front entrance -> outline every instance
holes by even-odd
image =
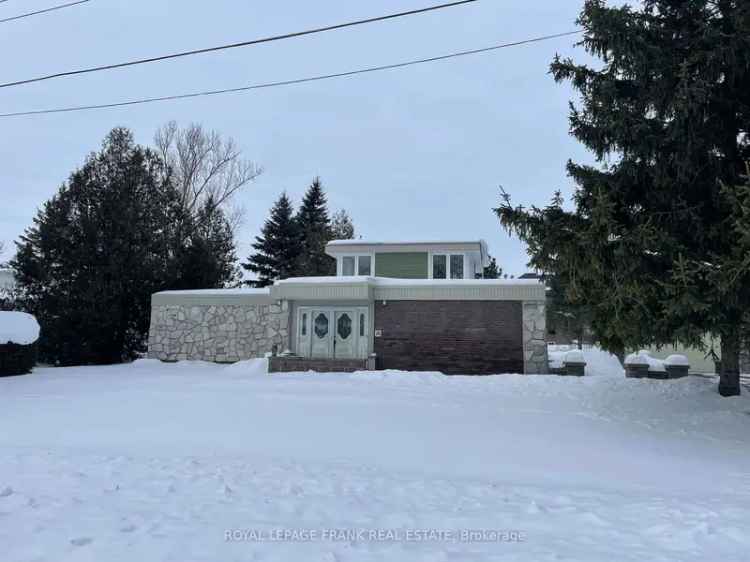
[[[304,357],[346,359],[367,358],[369,332],[368,317],[368,309],[364,307],[328,307],[324,308],[308,307],[299,307],[297,314],[297,354]]]

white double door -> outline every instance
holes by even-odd
[[[367,354],[367,344],[369,330],[367,308],[359,307],[343,308],[325,308],[305,307],[298,310],[298,351],[300,355],[316,358],[337,358],[342,359],[365,358]]]

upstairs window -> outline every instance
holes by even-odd
[[[464,279],[464,254],[432,254],[432,279]]]
[[[367,255],[365,256],[358,256],[358,276],[371,276],[371,256]]]
[[[354,276],[355,272],[355,256],[345,256],[342,260],[342,276]]]
[[[447,278],[447,255],[433,255],[432,274],[433,279],[443,279]]]
[[[341,276],[352,276],[356,275],[361,276],[368,276],[372,275],[372,257],[369,255],[361,255],[357,256],[343,256],[341,259]]]
[[[461,254],[457,255],[450,255],[450,279],[464,279],[464,256]]]

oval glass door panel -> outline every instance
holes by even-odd
[[[326,337],[328,333],[328,318],[326,314],[320,312],[315,319],[314,328],[315,333],[318,338],[322,339]]]
[[[352,322],[351,317],[346,313],[342,313],[338,318],[337,326],[339,339],[340,338],[344,340],[348,339],[352,332]]]
[[[331,347],[332,335],[329,327],[331,319],[330,314],[326,311],[313,311],[311,318],[312,320],[312,329],[311,356],[315,358],[326,358],[331,356]]]
[[[354,328],[354,311],[350,310],[341,310],[335,312],[334,357],[339,358],[352,358],[356,357],[357,349],[356,343],[357,337]]]

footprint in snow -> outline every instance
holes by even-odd
[[[5,487],[1,492],[0,490],[0,498],[4,497],[8,497],[12,495],[14,492],[13,488],[9,487]]]
[[[89,537],[81,537],[70,540],[72,541],[69,542],[74,546],[78,547],[85,546],[93,542],[93,539]]]
[[[598,515],[592,512],[584,512],[580,514],[579,519],[584,522],[589,524],[593,524],[599,526],[609,526],[610,524],[604,519]]]
[[[547,511],[544,507],[539,505],[536,501],[532,500],[526,509],[526,513],[531,514],[537,514]]]
[[[130,524],[129,524],[119,528],[120,532],[125,533],[130,533],[134,532],[137,528],[136,525]]]

